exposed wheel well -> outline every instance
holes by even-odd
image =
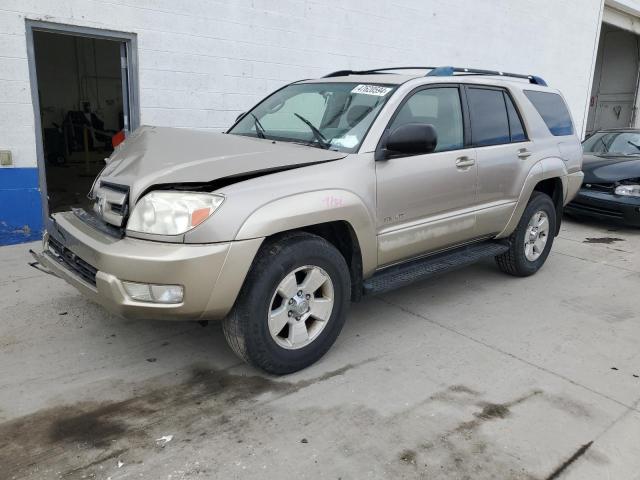
[[[349,223],[345,221],[335,221],[331,222],[307,226],[294,229],[291,231],[304,231],[319,236],[323,238],[337,248],[344,257],[350,271],[351,283],[351,293],[352,301],[358,301],[362,296],[362,258],[359,244],[355,232]],[[278,232],[279,235],[287,232]]]
[[[561,224],[563,207],[563,200],[564,194],[562,182],[560,178],[556,177],[547,179],[541,181],[534,187],[534,191],[539,191],[548,195],[552,200],[554,204],[556,212],[556,229],[555,236],[559,234]]]

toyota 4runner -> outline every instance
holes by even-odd
[[[124,317],[177,320],[223,320],[223,330],[231,348],[246,361],[270,373],[283,374],[302,369],[319,359],[334,343],[344,323],[350,302],[494,256],[501,271],[518,276],[532,275],[543,265],[559,230],[563,206],[573,198],[582,183],[582,149],[563,98],[539,77],[451,67],[409,67],[356,72],[338,71],[319,79],[298,81],[277,90],[241,116],[225,134],[182,129],[142,126],[117,147],[92,187],[90,198],[95,201],[92,213],[80,209],[50,215],[41,253],[34,254],[41,265],[108,309]]]

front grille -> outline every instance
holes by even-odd
[[[99,186],[122,193],[128,194],[129,192],[129,187],[126,185],[117,184],[110,182],[105,181],[101,181]]]
[[[94,210],[100,217],[104,221],[118,228],[123,226],[126,220],[128,213],[128,203],[129,187],[125,185],[113,184],[113,183],[101,181],[98,188],[95,189],[94,193],[96,201],[94,205]]]
[[[118,214],[119,215],[123,216],[124,209],[124,205],[112,204],[114,203],[110,204],[111,211]]]
[[[91,285],[96,286],[96,277],[97,269],[79,257],[59,242],[52,236],[50,236],[48,242],[52,257],[68,269],[74,272]]]

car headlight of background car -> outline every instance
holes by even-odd
[[[203,222],[213,214],[224,201],[224,196],[216,194],[191,192],[159,191],[152,191],[141,198],[135,206],[131,214],[127,225],[127,229],[135,232],[162,235],[177,235],[185,233]]]
[[[622,184],[616,187],[615,192],[616,195],[638,197],[640,197],[640,182],[637,184]]]

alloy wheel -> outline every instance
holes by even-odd
[[[540,210],[531,217],[525,232],[524,247],[525,256],[531,263],[539,259],[542,254],[548,241],[549,231],[549,219],[547,214],[544,210]]]
[[[330,319],[334,303],[334,293],[333,284],[328,274],[320,267],[307,265],[296,269],[285,276],[279,284],[272,298],[268,315],[268,327],[274,341],[280,346],[286,349],[300,349],[314,341],[321,333]]]

